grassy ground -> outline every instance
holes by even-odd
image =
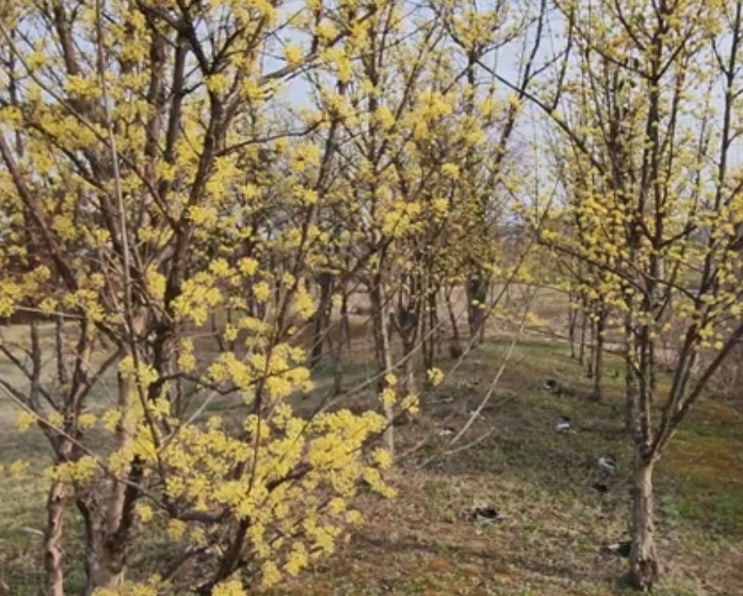
[[[562,343],[529,338],[519,343],[483,415],[456,445],[450,446],[436,433],[444,424],[460,429],[467,419],[467,411],[480,402],[502,361],[507,345],[502,341],[490,341],[477,349],[434,395],[425,399],[421,419],[397,430],[400,454],[428,437],[428,444],[403,456],[393,480],[399,489],[398,499],[387,501],[366,497],[363,506],[368,521],[362,530],[333,556],[272,594],[505,594],[609,594],[622,590],[623,560],[598,556],[600,543],[623,538],[627,525],[628,474],[631,463],[626,437],[622,434],[621,383],[617,361],[607,361],[606,398],[601,404],[589,401],[590,382]],[[665,572],[659,595],[736,594],[743,583],[743,456],[742,415],[726,404],[709,398],[695,411],[658,466],[658,544]],[[14,594],[42,594],[38,557],[44,497],[34,479],[5,479],[0,485],[0,569],[11,586],[21,586]],[[32,435],[15,432],[8,404],[0,400],[0,461],[6,464],[18,457],[42,454]],[[598,456],[607,453],[617,457],[619,471],[607,480],[610,492],[600,496],[590,486],[603,478],[595,463]],[[475,504],[494,505],[506,518],[487,525],[465,519],[461,513]],[[347,371],[358,381],[369,372],[368,351],[359,341]],[[558,435],[553,428],[559,415],[571,416],[576,432]],[[543,390],[544,379],[555,378],[569,390],[559,397]],[[468,449],[446,453],[483,436],[482,440]],[[80,580],[72,573],[71,586]]]
[[[397,482],[401,492],[395,501],[367,503],[368,525],[350,544],[329,561],[276,594],[321,594],[610,594],[625,589],[621,580],[625,561],[599,556],[600,543],[625,537],[631,455],[622,429],[621,386],[617,362],[609,361],[604,403],[589,402],[590,383],[562,343],[524,341],[516,349],[493,398],[461,443],[467,443],[492,431],[490,436],[469,449],[445,456],[446,445],[436,432],[442,425],[463,426],[467,410],[478,404],[502,359],[506,346],[492,341],[478,350],[426,406],[421,422],[402,428],[398,434],[401,452],[424,437],[434,435],[427,446],[401,461]],[[743,572],[739,565],[743,548],[743,437],[739,434],[743,418],[727,405],[708,399],[677,436],[657,469],[658,501],[658,544],[665,572],[658,594],[734,594],[743,583]],[[462,511],[478,503],[494,505],[507,519],[486,526],[462,518]],[[618,458],[618,473],[608,479],[609,493],[600,496],[590,485],[604,480],[595,460],[607,452]],[[555,396],[541,388],[545,378],[555,378],[569,389],[564,396]],[[576,431],[562,436],[553,430],[559,415],[572,417]],[[441,397],[452,397],[453,403],[437,404]]]

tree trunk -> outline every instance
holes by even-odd
[[[69,375],[64,359],[65,350],[64,347],[64,323],[62,315],[57,314],[55,317],[55,350],[57,373],[57,380],[60,385],[65,386],[70,382]]]
[[[401,332],[402,340],[404,366],[403,391],[405,395],[416,394],[415,367],[414,355],[416,344],[416,335],[415,331]]]
[[[449,346],[449,353],[451,358],[456,360],[461,356],[462,352],[461,342],[457,319],[452,302],[451,297],[453,286],[449,286],[445,292],[445,300],[452,333]]]
[[[129,376],[119,372],[117,376],[118,394],[118,408],[122,415],[115,432],[117,450],[125,453],[132,441],[135,430],[129,412],[135,391],[134,380]],[[123,510],[127,485],[123,478],[116,477],[111,480],[111,489],[106,500],[106,513],[105,532],[111,534],[115,532],[119,525]]]
[[[569,293],[568,320],[568,335],[570,350],[570,355],[571,359],[575,359],[577,355],[576,353],[575,344],[576,327],[578,316],[578,307],[573,304],[573,295]]]
[[[49,596],[64,596],[63,547],[62,539],[63,533],[63,521],[65,494],[64,482],[54,481],[49,489],[47,503],[47,525],[45,539],[45,568],[47,579],[48,592]]]
[[[469,277],[466,284],[468,322],[471,340],[473,347],[479,345],[484,339],[484,327],[486,316],[486,306],[489,283],[486,276],[473,276]]]
[[[649,343],[648,350],[649,364],[648,368],[649,386],[650,389],[649,398],[651,404],[654,399],[656,387],[656,373],[657,365],[656,367],[657,358],[655,341]]]
[[[333,396],[337,397],[343,394],[343,385],[344,375],[342,359],[342,342],[341,338],[337,338],[334,342],[331,338],[328,338],[329,345],[332,358],[333,382]]]
[[[589,347],[588,360],[586,364],[586,378],[592,379],[595,368],[596,354],[596,323],[591,316],[589,316],[588,327],[590,338],[588,343]]]
[[[438,286],[434,289],[429,289],[429,312],[428,312],[430,319],[429,327],[433,337],[432,341],[434,345],[434,356],[441,355],[442,334],[441,325],[438,315],[438,303],[439,295]],[[433,364],[433,357],[431,360],[431,367]]]
[[[94,579],[95,588],[101,588],[119,593],[124,583],[126,566],[122,555],[116,551],[112,553],[108,547],[104,546],[101,558],[96,569],[98,574]]]
[[[330,310],[332,306],[330,299],[333,278],[331,274],[325,273],[321,273],[317,278],[317,282],[320,287],[319,305],[314,315],[313,335],[310,362],[311,367],[315,367],[318,363],[322,355],[324,345],[328,331],[330,314]]]
[[[595,343],[595,352],[593,362],[594,366],[593,377],[593,389],[591,397],[594,401],[600,401],[602,398],[602,390],[601,386],[602,382],[604,332],[606,320],[606,314],[605,309],[601,309],[596,322]]]
[[[643,591],[651,591],[658,578],[659,566],[655,550],[654,533],[653,472],[654,464],[653,460],[638,456],[635,466],[635,472],[632,493],[632,545],[630,555],[630,562],[629,577],[632,584],[636,589]]]
[[[123,584],[125,568],[123,564],[114,565],[115,555],[112,553],[106,532],[106,521],[94,496],[77,500],[77,507],[83,519],[85,529],[86,551],[85,567],[87,580],[83,592],[84,596],[91,596],[99,588],[119,590]]]
[[[387,382],[385,377],[394,370],[390,348],[387,311],[385,294],[383,289],[381,275],[375,275],[373,279],[369,294],[372,309],[374,338],[378,380],[377,387],[380,396],[387,387]],[[394,404],[383,403],[383,410],[387,424],[383,438],[390,455],[394,455]]]
[[[136,523],[135,514],[135,507],[137,500],[141,494],[141,484],[144,473],[144,464],[139,457],[135,456],[129,466],[128,480],[119,522],[114,532],[108,531],[96,545],[98,552],[96,568],[99,576],[93,579],[95,587],[114,591],[118,594],[123,586],[128,566],[128,553],[132,538],[132,534]]]
[[[342,288],[342,293],[340,309],[340,328],[341,340],[350,352],[351,347],[351,332],[348,308],[348,293],[345,287]]]
[[[580,340],[578,360],[581,367],[584,363],[585,358],[586,338],[586,331],[588,318],[585,310],[585,306],[583,303],[580,308],[581,312],[581,317]]]
[[[628,360],[625,364],[625,430],[629,433],[633,433],[635,429],[637,417],[637,398],[639,390],[636,373]]]
[[[434,364],[434,359],[437,351],[440,351],[440,336],[441,336],[437,314],[437,299],[438,291],[428,288],[427,293],[427,302],[425,310],[425,316],[421,317],[420,328],[420,335],[422,347],[423,366],[426,370],[432,368]]]
[[[91,596],[95,590],[101,577],[101,556],[103,549],[104,530],[99,516],[99,512],[94,498],[81,499],[77,498],[76,504],[84,523],[85,533],[85,564],[86,584],[82,594],[86,596]]]
[[[403,282],[398,298],[398,302],[395,326],[401,338],[403,353],[403,381],[401,389],[404,395],[416,394],[415,369],[415,353],[418,346],[420,326],[427,318],[423,313],[422,284],[418,278],[411,276],[407,280],[407,284]]]

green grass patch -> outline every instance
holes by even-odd
[[[389,502],[364,495],[361,506],[368,523],[332,556],[269,594],[347,595],[358,594],[576,594],[595,595],[622,592],[623,561],[598,555],[601,542],[623,538],[627,529],[632,447],[623,429],[622,363],[608,355],[603,402],[589,400],[592,383],[563,343],[530,337],[516,347],[493,397],[459,444],[486,437],[466,450],[446,454],[446,440],[436,432],[444,424],[460,429],[467,419],[467,411],[481,401],[508,350],[509,340],[501,339],[478,348],[432,396],[424,396],[421,420],[396,430],[400,454],[427,438],[426,444],[402,461],[392,475],[400,496]],[[743,571],[739,563],[743,546],[743,438],[739,435],[743,416],[716,399],[703,399],[672,441],[657,469],[658,545],[665,571],[658,595],[734,594],[743,583]],[[44,492],[34,477],[0,483],[0,565],[15,594],[43,594],[40,572],[40,536],[25,528],[43,528]],[[47,449],[33,435],[16,433],[8,407],[0,405],[0,457],[5,464],[18,457],[46,458]],[[373,374],[369,346],[358,342],[345,366],[346,386],[355,387]],[[169,556],[163,543],[153,534],[138,552],[131,575],[146,574],[153,559]],[[295,397],[296,406],[309,413],[332,387],[332,370],[327,367],[318,370],[318,387],[311,395]],[[503,520],[490,525],[471,521],[463,513],[477,503],[488,503],[503,513]],[[376,407],[373,382],[341,405],[353,407]],[[597,467],[596,459],[607,452],[618,459],[618,473],[606,478]],[[228,416],[242,412],[232,398],[218,398],[208,410]],[[560,415],[572,417],[575,432],[559,435],[553,428]],[[70,566],[70,594],[82,582],[80,558]],[[554,378],[567,390],[559,397],[543,389],[546,378]],[[610,491],[602,496],[590,487],[596,481],[606,481]],[[438,364],[445,370],[452,362],[443,360]]]

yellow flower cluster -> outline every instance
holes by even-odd
[[[198,325],[205,324],[212,309],[223,301],[222,293],[214,284],[214,277],[206,272],[201,272],[183,283],[180,295],[173,302],[173,311],[185,320],[189,320]]]
[[[47,480],[81,484],[89,482],[93,479],[98,466],[97,460],[91,456],[84,456],[75,461],[60,463],[46,470],[46,475]]]
[[[185,424],[156,450],[151,428],[143,422],[138,425],[131,446],[117,454],[120,461],[126,462],[136,455],[154,470],[165,470],[165,489],[169,498],[185,509],[200,511],[229,511],[239,519],[251,520],[247,538],[250,551],[260,565],[260,581],[265,588],[274,585],[285,575],[296,575],[315,558],[332,552],[347,527],[359,523],[361,515],[350,506],[362,480],[380,494],[390,497],[395,493],[384,481],[381,473],[393,464],[389,452],[378,448],[367,455],[363,445],[385,427],[384,417],[372,412],[356,415],[347,410],[325,413],[309,421],[296,415],[288,404],[279,402],[268,417],[252,415],[243,420],[243,434],[228,430],[219,417],[213,416],[205,426]],[[167,525],[167,533],[172,541],[203,542],[206,526],[171,518]],[[96,467],[92,458],[82,458],[78,461],[57,466],[52,473],[53,477],[67,480],[88,481]],[[233,577],[214,589],[217,594],[241,594],[240,578]],[[156,514],[149,503],[139,503],[136,514],[143,523],[151,522]],[[103,419],[114,418],[108,412]]]
[[[6,317],[12,315],[22,300],[28,297],[34,297],[40,294],[45,295],[40,290],[42,286],[50,277],[50,270],[45,266],[40,266],[23,275],[20,281],[16,280],[4,279],[0,280],[0,317]]]
[[[437,386],[443,381],[445,377],[445,373],[439,369],[435,367],[427,370],[427,376],[428,380],[433,387]]]

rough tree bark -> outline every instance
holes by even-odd
[[[634,588],[643,591],[651,591],[658,578],[659,572],[659,566],[655,548],[654,536],[655,532],[654,522],[653,479],[654,459],[639,455],[635,464],[635,471],[632,490],[632,543],[630,555],[630,566],[629,577]]]
[[[48,592],[49,596],[64,596],[63,547],[63,518],[65,507],[66,494],[64,483],[60,481],[54,481],[49,490],[47,500],[47,520],[45,536],[44,557]]]

